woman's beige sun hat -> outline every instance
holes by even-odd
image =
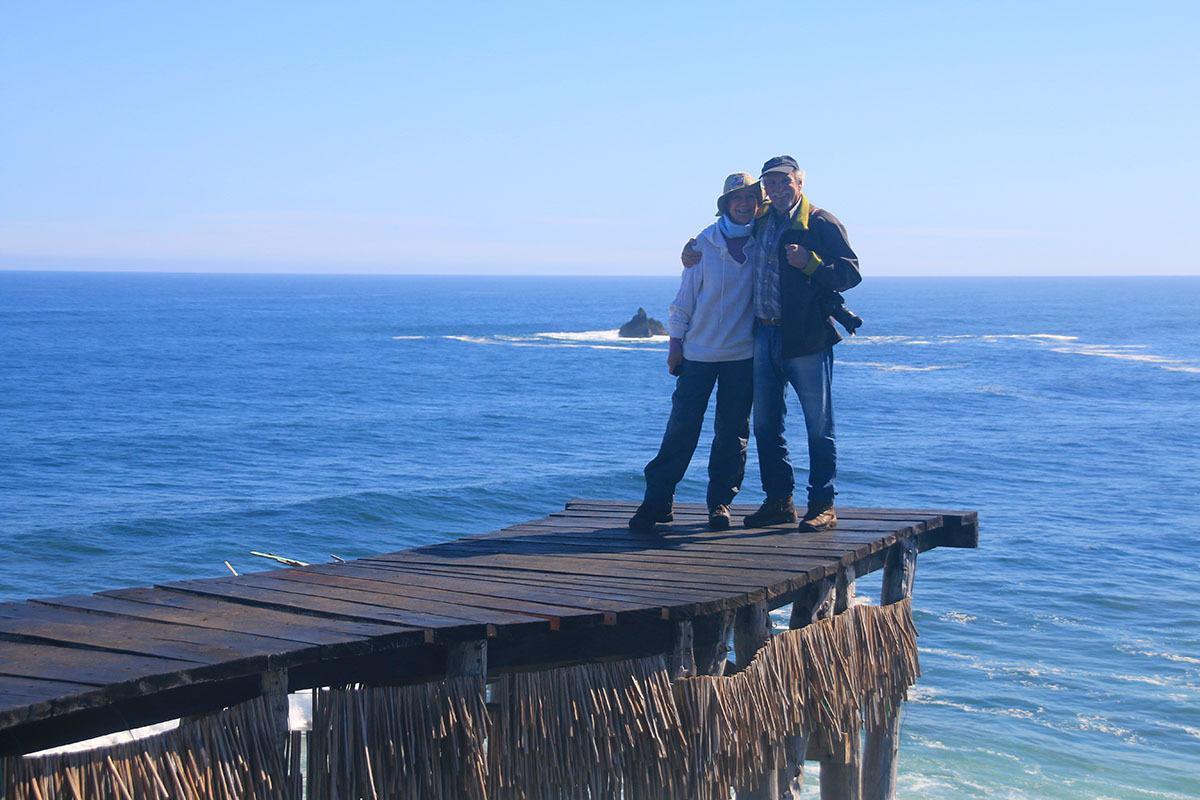
[[[750,173],[741,172],[731,174],[725,179],[722,192],[717,201],[717,216],[723,215],[725,211],[726,199],[731,193],[748,188],[758,191],[760,205],[762,201],[762,190],[757,180]]]

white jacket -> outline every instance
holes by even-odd
[[[680,288],[670,308],[669,331],[671,336],[682,339],[684,357],[690,361],[711,362],[750,359],[753,355],[753,269],[748,257],[744,263],[738,263],[730,254],[717,224],[713,223],[695,238],[702,258],[697,265],[683,270]],[[744,246],[747,255],[755,244],[752,237]]]

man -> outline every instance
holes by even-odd
[[[786,387],[790,384],[800,400],[806,424],[809,452],[808,505],[798,528],[803,531],[828,530],[838,525],[835,508],[836,450],[831,388],[834,346],[841,338],[828,317],[830,294],[852,288],[862,281],[857,260],[841,223],[829,212],[812,207],[803,193],[805,175],[794,158],[786,155],[772,158],[764,164],[760,179],[770,201],[770,211],[759,221],[751,256],[754,272],[755,341],[754,348],[754,431],[766,501],[743,521],[748,528],[797,521],[793,500],[794,474],[785,437]],[[684,251],[684,265],[697,263],[690,242]]]
[[[731,522],[729,507],[744,477],[753,389],[753,272],[746,256],[763,196],[759,183],[748,173],[736,173],[727,177],[717,201],[718,220],[697,236],[698,264],[684,271],[678,292],[670,308],[668,370],[677,377],[670,415],[658,454],[645,468],[645,499],[628,523],[632,530],[651,530],[660,522],[672,522],[674,489],[684,475],[695,451],[712,391],[717,386],[715,428],[709,461],[707,499],[710,529],[726,530]]]

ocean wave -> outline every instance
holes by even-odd
[[[854,366],[863,366],[875,368],[887,372],[915,372],[919,373],[936,371],[954,368],[952,365],[937,365],[919,366],[870,361],[842,361],[839,363]]]
[[[494,337],[461,335],[447,335],[442,338],[449,340],[475,344],[494,345],[506,344],[504,342]]]
[[[1163,688],[1180,689],[1186,689],[1194,691],[1200,690],[1200,687],[1195,686],[1183,683],[1176,679],[1169,677],[1157,675],[1117,674],[1112,674],[1111,679],[1135,683],[1140,683]]]
[[[493,335],[444,335],[443,339],[473,344],[488,345],[504,345],[512,347],[525,347],[546,349],[563,348],[572,348],[596,350],[649,352],[660,353],[665,349],[660,346],[651,346],[666,343],[669,337],[658,336],[641,339],[620,338],[615,331],[560,332],[538,333],[531,336]]]
[[[1147,352],[1148,344],[1102,344],[1081,342],[1078,336],[1050,333],[1006,334],[986,333],[982,334],[956,334],[922,337],[899,335],[856,336],[845,339],[845,343],[854,346],[874,346],[927,347],[975,342],[989,344],[1004,342],[1026,342],[1059,354],[1104,358],[1132,364],[1141,364],[1176,373],[1200,374],[1200,364],[1173,357]],[[617,329],[580,331],[549,331],[523,335],[496,334],[482,335],[456,334],[439,337],[445,340],[482,345],[536,348],[574,348],[595,350],[661,352],[669,337],[662,336],[634,339],[620,337]],[[843,365],[867,367],[885,372],[908,373],[924,373],[963,368],[961,364],[937,364],[917,365],[874,360],[867,361],[843,360]],[[390,337],[396,341],[419,340],[433,338],[428,336],[402,335]],[[1010,393],[987,386],[983,393]]]
[[[1126,645],[1118,645],[1116,649],[1131,655],[1137,655],[1152,658],[1160,658],[1171,662],[1196,665],[1200,665],[1200,658],[1192,657],[1164,651],[1145,649],[1139,649]]]
[[[936,344],[948,344],[972,341],[996,342],[1005,340],[1043,342],[1069,342],[1078,340],[1078,336],[1046,333],[1016,334],[988,334],[951,334],[919,337],[904,335],[857,335],[851,338],[845,339],[846,343],[854,345],[912,345],[920,346]]]
[[[986,706],[944,698],[937,689],[918,685],[910,689],[909,700],[911,704],[945,708],[964,713],[998,717],[1018,720],[1061,733],[1088,732],[1104,734],[1130,744],[1144,743],[1144,739],[1131,729],[1123,727],[1098,714],[1078,714],[1068,719],[1054,719],[1042,705],[1034,705],[1031,709],[1012,706]]]
[[[1172,730],[1180,731],[1193,738],[1200,739],[1200,728],[1166,721],[1159,721],[1159,726]]]
[[[899,335],[857,336],[846,339],[846,344],[855,345],[929,346],[939,344],[950,345],[976,342],[988,344],[996,344],[1004,342],[1023,342],[1047,348],[1054,353],[1102,358],[1147,365],[1168,371],[1191,374],[1200,374],[1200,365],[1187,360],[1146,352],[1149,348],[1147,344],[1129,343],[1086,343],[1075,335],[1051,333],[986,333],[982,334],[960,334],[919,337]]]
[[[1109,720],[1099,715],[1092,715],[1076,714],[1077,728],[1082,731],[1092,731],[1109,734],[1121,739],[1132,743],[1138,741],[1138,737],[1129,729],[1114,724]]]
[[[625,337],[620,337],[617,329],[612,330],[578,331],[540,332],[533,335],[536,337],[558,341],[585,342],[615,342],[628,343],[632,341],[652,343],[666,343],[670,337],[666,335],[653,336],[646,338],[632,339]]]
[[[1079,343],[1070,347],[1052,347],[1051,352],[1096,357],[1147,364],[1182,372],[1200,372],[1200,368],[1181,360],[1148,353],[1131,351],[1146,349],[1144,345],[1104,345]]]

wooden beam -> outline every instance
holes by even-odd
[[[895,797],[902,714],[902,709],[897,707],[890,718],[878,729],[867,733],[864,749],[862,772],[862,800],[891,800]],[[902,600],[911,596],[915,575],[918,546],[914,540],[905,540],[890,549],[884,568],[881,596],[881,603],[886,605]]]
[[[833,611],[835,600],[835,580],[831,576],[813,584],[794,601],[790,614],[789,627],[794,630],[831,615]],[[804,782],[804,764],[808,751],[810,733],[806,731],[801,734],[789,737],[785,742],[786,762],[777,777],[780,800],[799,800]]]
[[[758,650],[764,645],[771,635],[771,626],[768,609],[765,603],[761,602],[739,608],[736,613],[734,629],[734,639],[735,657],[739,669],[744,669]],[[737,787],[736,794],[738,800],[774,800],[779,797],[778,771],[770,770],[762,776],[757,785]]]
[[[693,646],[696,674],[721,676],[725,673],[730,653],[730,642],[734,621],[734,612],[727,611],[698,617],[693,620]]]
[[[471,641],[454,643],[448,646],[446,662],[446,677],[450,678],[459,677],[477,677],[486,682],[488,666],[488,643],[486,639],[480,639]]]
[[[288,672],[282,668],[261,673],[261,692],[267,704],[272,742],[278,751],[283,764],[289,739],[289,725]]]
[[[673,646],[668,665],[669,674],[672,681],[696,675],[696,665],[693,647],[693,625],[691,620],[684,620],[675,623],[673,638]]]
[[[30,721],[0,731],[0,756],[22,754],[73,743],[95,737],[191,715],[209,713],[253,698],[262,693],[260,675],[250,675],[215,683],[195,684],[159,692],[152,695],[118,698],[111,697],[102,706],[93,704],[49,717]]]
[[[675,630],[674,623],[664,620],[654,619],[627,624],[532,634],[521,637],[503,637],[492,641],[489,647],[489,666],[493,675],[532,669],[542,670],[588,662],[646,657],[670,652],[673,648]]]
[[[820,781],[820,793],[822,800],[861,800],[861,768],[862,754],[861,733],[857,727],[848,733],[848,741],[845,753],[829,754],[821,760]],[[836,581],[834,613],[844,613],[851,607],[855,596],[855,567],[850,565],[839,572]]]

